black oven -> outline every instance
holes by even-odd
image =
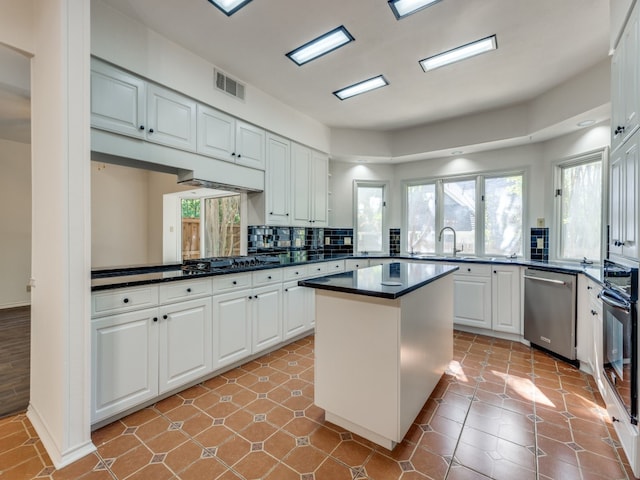
[[[638,341],[637,315],[638,271],[637,266],[616,263],[605,261],[603,272],[603,277],[605,285],[599,296],[603,303],[603,369],[605,378],[624,406],[630,418],[631,423],[637,424],[638,412]]]

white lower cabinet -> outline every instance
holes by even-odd
[[[251,290],[247,289],[225,294],[213,296],[213,342],[214,368],[218,368],[235,362],[251,354],[251,321],[250,300]]]
[[[205,375],[213,369],[211,335],[212,331],[211,298],[202,298],[159,308],[159,394],[164,393]]]
[[[459,264],[460,270],[454,274],[454,323],[478,328],[491,329],[492,324],[491,311],[491,303],[492,299],[491,288],[492,279],[489,274],[489,265],[463,264]]]
[[[306,287],[299,286],[297,281],[283,283],[283,334],[285,340],[291,338],[308,330],[311,328],[313,316],[311,310],[312,304],[312,298],[314,294],[314,290]]]
[[[602,355],[603,329],[602,318],[603,314],[602,303],[598,296],[601,289],[600,285],[583,275],[578,275],[577,312],[576,353],[582,369],[593,376],[601,392],[603,385],[601,376],[602,366]]]
[[[158,396],[158,308],[152,308],[100,318],[92,321],[92,412],[91,419],[92,423],[109,417]]]
[[[252,353],[256,353],[281,342],[283,337],[282,334],[282,287],[280,283],[263,287],[253,290],[251,301],[252,325],[253,331]]]
[[[515,334],[519,334],[522,332],[521,325],[521,292],[520,267],[514,266],[501,266],[493,266],[491,291],[492,293],[492,330],[497,331]]]

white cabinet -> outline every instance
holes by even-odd
[[[611,126],[612,130],[611,144],[613,152],[628,139],[639,126],[640,98],[640,90],[637,85],[640,78],[640,62],[637,57],[639,52],[638,42],[640,41],[640,33],[638,17],[638,7],[635,7],[628,20],[612,58],[612,122]]]
[[[321,227],[328,225],[328,157],[320,152],[316,152],[306,147],[293,143],[291,150],[291,195],[293,207],[293,214],[291,220],[292,225]]]
[[[147,113],[146,140],[187,151],[196,151],[196,101],[173,91],[148,82],[147,87]]]
[[[285,340],[296,336],[310,329],[311,328],[313,315],[311,313],[312,300],[311,299],[314,294],[314,290],[309,288],[299,286],[297,281],[292,281],[283,283],[283,335]]]
[[[198,134],[197,149],[198,153],[219,159],[262,170],[265,170],[265,134],[264,130],[239,120],[218,110],[199,104],[197,110]]]
[[[188,97],[137,77],[96,59],[92,59],[91,70],[91,126],[188,151],[196,151],[196,102]]]
[[[250,300],[251,290],[241,290],[212,297],[213,313],[213,342],[214,368],[218,368],[235,362],[251,354],[251,317]]]
[[[282,285],[280,283],[259,288],[253,290],[250,305],[252,317],[252,353],[256,353],[281,342],[283,337],[282,332]]]
[[[577,343],[576,353],[582,369],[593,376],[601,392],[603,385],[601,376],[602,366],[603,312],[602,303],[598,296],[601,286],[584,275],[578,275],[578,281],[577,300],[578,304],[577,313],[577,333],[576,337]]]
[[[151,308],[92,320],[92,397],[91,422],[93,423],[109,417],[150,399],[158,395],[158,308]]]
[[[271,225],[280,225],[284,226],[289,225],[291,208],[290,199],[290,183],[291,162],[290,153],[291,147],[289,141],[271,134],[267,134],[267,166],[265,174],[265,210],[266,224]]]
[[[491,329],[492,325],[491,310],[491,302],[492,300],[491,289],[492,280],[490,274],[489,265],[467,264],[457,264],[461,268],[454,275],[454,323],[474,327],[486,329]]]
[[[369,267],[370,261],[369,259],[347,259],[345,262],[345,270],[347,271],[351,271]]]
[[[205,375],[213,370],[211,337],[212,330],[211,297],[207,297],[165,306],[159,308],[159,370],[159,394],[164,393]]]
[[[146,134],[146,81],[103,62],[93,59],[91,63],[91,126],[97,128],[133,137],[144,139]]]
[[[521,332],[521,282],[520,267],[504,265],[495,265],[493,267],[491,292],[492,290],[492,329],[495,331],[505,332],[519,335]]]
[[[638,255],[638,156],[640,133],[636,132],[623,146],[614,153],[610,166],[610,210],[609,214],[610,232],[610,242],[609,249],[611,254],[637,259]]]

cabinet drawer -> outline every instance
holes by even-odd
[[[462,275],[485,276],[490,276],[491,270],[491,265],[485,264],[458,263],[459,269],[454,275]]]
[[[158,302],[158,286],[144,286],[146,287],[120,289],[98,292],[92,294],[92,317],[101,316],[130,311],[157,306]]]
[[[319,276],[327,274],[327,270],[328,264],[324,263],[314,263],[308,266],[309,271],[309,275],[310,277]]]
[[[251,275],[250,271],[245,273],[231,274],[214,277],[212,281],[213,291],[214,294],[225,291],[229,291],[237,289],[247,288],[251,286]]]
[[[210,295],[212,294],[212,281],[210,277],[205,279],[185,281],[179,281],[159,286],[159,301],[161,304],[193,298]]]
[[[291,280],[300,279],[307,277],[309,270],[307,265],[298,265],[300,266],[288,267],[283,269],[283,281]]]
[[[252,274],[252,282],[253,286],[258,286],[265,285],[273,283],[282,282],[283,277],[281,269],[275,268],[274,269],[270,269],[258,271],[254,271]]]
[[[334,261],[326,262],[326,270],[327,274],[339,273],[344,271],[345,269],[345,261],[343,260],[336,260],[338,261]]]
[[[350,271],[368,267],[370,262],[369,259],[350,259],[345,261],[345,266],[346,270]]]

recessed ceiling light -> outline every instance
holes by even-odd
[[[344,26],[340,26],[335,29],[320,36],[298,48],[286,54],[286,55],[299,66],[333,51],[353,41],[354,37],[348,32]]]
[[[453,151],[452,150],[451,155],[459,155],[464,153],[464,152],[460,150],[455,150],[457,151]]]
[[[246,5],[252,1],[250,0],[207,0],[219,9],[228,16],[230,16],[239,10]]]
[[[382,87],[386,86],[390,83],[381,75],[379,75],[336,91],[332,93],[337,96],[341,101],[351,97]]]
[[[418,11],[434,4],[441,0],[389,0],[388,3],[394,14],[397,20],[401,19]]]
[[[419,61],[420,64],[425,72],[481,54],[493,50],[497,49],[497,39],[495,34],[491,36],[456,48]]]
[[[588,119],[590,120],[585,120],[578,123],[577,124],[578,127],[584,127],[592,125],[595,123],[595,120],[594,120]]]

